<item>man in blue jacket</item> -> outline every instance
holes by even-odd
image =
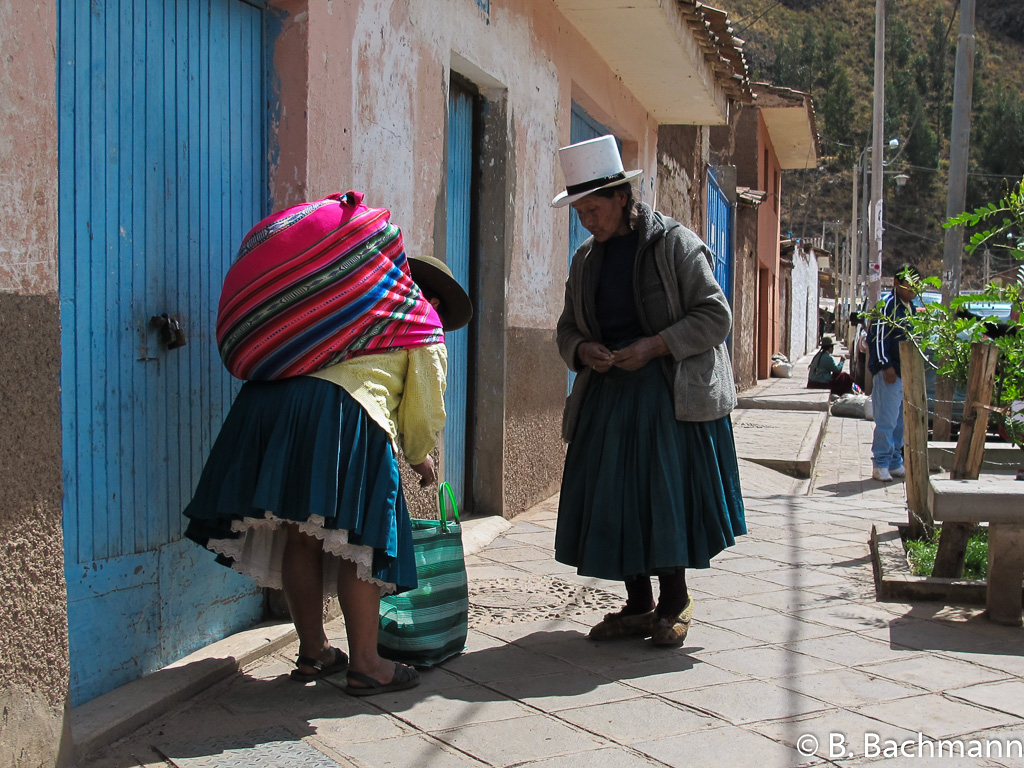
[[[911,283],[920,277],[918,269],[906,263],[897,270],[893,291],[885,300],[882,311],[883,317],[872,322],[868,334],[869,370],[873,378],[872,403],[875,426],[872,447],[873,479],[888,483],[895,477],[905,477],[905,470],[903,460],[903,389],[901,376],[899,343],[907,338],[904,320],[915,311],[913,303],[917,293]]]

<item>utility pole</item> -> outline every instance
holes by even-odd
[[[950,143],[950,165],[947,201],[947,219],[963,213],[966,201],[966,187],[970,132],[970,114],[972,105],[973,69],[975,54],[975,0],[960,0],[960,19],[955,74],[953,110]],[[963,249],[963,233],[960,227],[946,229],[944,244],[943,300],[946,305],[960,293]]]
[[[850,259],[850,271],[848,287],[849,310],[854,311],[855,287],[857,283],[857,263],[860,250],[858,236],[859,221],[858,216],[858,181],[859,161],[853,167],[853,188],[851,218],[851,244],[849,253]]]
[[[866,275],[868,283],[868,306],[873,307],[880,299],[881,277],[882,242],[883,146],[882,134],[884,129],[884,63],[885,41],[885,0],[876,0],[874,76],[873,111],[872,116],[872,154],[871,203],[869,213],[868,269]]]

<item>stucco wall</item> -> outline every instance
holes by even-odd
[[[448,85],[453,72],[472,83],[505,124],[488,126],[492,138],[483,158],[482,177],[507,155],[506,188],[491,197],[486,215],[493,232],[481,234],[476,254],[487,283],[474,288],[489,310],[479,316],[478,336],[492,350],[504,348],[504,365],[486,372],[487,392],[498,393],[485,405],[504,410],[503,427],[493,426],[475,437],[478,451],[495,442],[505,488],[498,504],[507,516],[522,510],[556,489],[561,467],[560,415],[564,400],[565,369],[555,353],[552,333],[560,310],[567,271],[568,209],[552,210],[549,200],[564,186],[556,149],[569,143],[571,103],[576,100],[623,139],[625,165],[645,170],[636,184],[641,200],[654,202],[659,130],[649,114],[549,0],[492,0],[489,13],[463,0],[369,0],[361,3],[284,1],[273,4],[283,17],[274,65],[296,70],[302,77],[280,72],[280,115],[271,177],[276,205],[352,188],[365,191],[368,204],[388,207],[403,232],[408,252],[445,256],[445,235]],[[504,298],[499,312],[493,299]]]
[[[61,442],[59,400],[60,331],[57,289],[57,153],[55,76],[56,6],[52,3],[37,4],[0,0],[0,113],[4,127],[0,139],[0,367],[0,526],[0,765],[54,765],[60,761],[69,672],[61,517]]]
[[[788,323],[789,348],[786,352],[790,360],[795,360],[816,348],[817,334],[817,305],[818,269],[813,250],[797,247],[793,254],[793,264],[790,283],[791,299]]]

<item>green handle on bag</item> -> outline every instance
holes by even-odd
[[[454,494],[448,482],[444,481],[439,485],[438,496],[441,526],[446,532],[448,523],[446,513],[445,495],[446,495],[452,511],[453,522],[458,524],[459,520],[458,509]]]

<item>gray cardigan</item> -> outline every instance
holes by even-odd
[[[696,234],[641,202],[635,205],[631,218],[631,227],[639,232],[638,253],[634,268],[634,298],[641,324],[647,336],[661,335],[672,355],[661,358],[665,372],[673,387],[676,420],[684,421],[711,421],[731,413],[737,401],[729,353],[725,343],[732,326],[732,315],[727,300],[714,277],[711,265],[713,256]],[[578,249],[573,258],[565,290],[564,308],[557,324],[556,336],[560,354],[570,369],[579,372],[563,412],[562,439],[572,442],[580,411],[593,371],[580,365],[576,352],[580,342],[602,341],[593,303],[605,248],[589,237]]]

